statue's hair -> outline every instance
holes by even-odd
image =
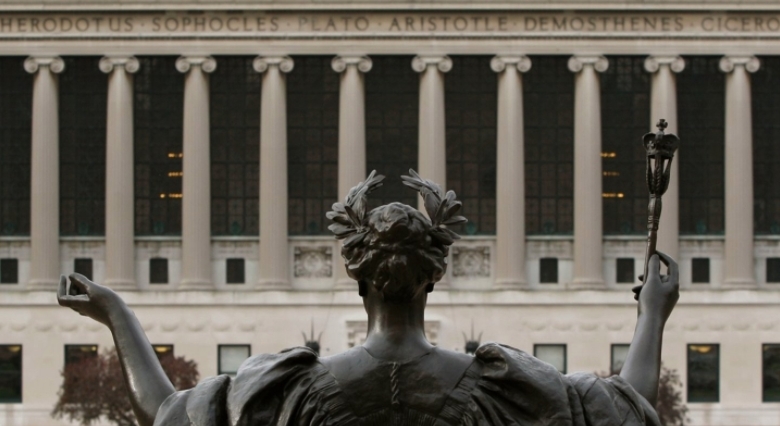
[[[349,276],[358,281],[361,295],[365,295],[365,286],[370,283],[389,300],[408,300],[424,289],[431,292],[435,283],[441,279],[446,270],[446,258],[451,244],[460,237],[447,226],[467,222],[464,217],[456,215],[462,205],[455,197],[454,191],[444,192],[439,185],[421,178],[414,170],[410,170],[411,176],[402,176],[403,183],[419,191],[423,198],[428,217],[412,207],[399,203],[393,203],[376,208],[367,213],[367,195],[382,185],[383,176],[371,173],[365,181],[352,188],[343,203],[335,203],[327,217],[335,222],[328,228],[340,239],[344,239],[342,253]]]

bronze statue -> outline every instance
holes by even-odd
[[[636,334],[620,376],[602,379],[590,374],[562,375],[552,366],[512,347],[494,343],[482,344],[473,355],[453,352],[432,346],[424,336],[424,318],[427,296],[445,273],[449,247],[459,236],[447,226],[467,220],[457,214],[461,206],[452,193],[410,171],[403,183],[421,192],[427,216],[406,204],[392,203],[367,211],[367,195],[381,185],[383,177],[372,172],[365,181],[352,188],[344,203],[335,203],[328,217],[335,222],[330,228],[343,243],[342,253],[349,276],[356,280],[369,319],[366,343],[335,356],[319,357],[309,348],[294,348],[281,353],[255,356],[244,362],[234,379],[225,375],[204,380],[193,389],[176,393],[164,374],[137,319],[115,292],[74,273],[69,284],[62,277],[58,297],[59,303],[110,327],[121,361],[134,411],[141,426],[360,425],[435,425],[490,426],[513,425],[660,425],[654,406],[658,384],[663,327],[678,298],[677,265],[663,253],[652,256],[644,290],[640,294]],[[659,276],[659,255],[669,266],[669,276]]]

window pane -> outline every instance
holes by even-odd
[[[168,283],[168,259],[160,258],[153,258],[149,260],[149,272],[150,270],[149,280],[150,284],[164,284]]]
[[[540,283],[558,283],[558,258],[541,258],[539,262],[540,262]]]
[[[64,349],[65,351],[65,365],[74,364],[86,359],[96,359],[98,355],[98,345],[65,345]]]
[[[99,70],[98,63],[101,57],[65,57],[65,71],[59,76],[60,104],[59,108],[60,210],[60,235],[105,235],[106,128],[107,104],[107,75]]]
[[[752,99],[753,141],[754,213],[754,229],[757,234],[780,234],[780,170],[777,166],[780,162],[780,147],[777,143],[780,138],[780,56],[766,56],[760,58],[761,64],[760,70],[751,76]]]
[[[691,283],[710,283],[710,258],[693,258],[691,262],[692,262],[692,276]]]
[[[766,283],[780,283],[780,258],[766,258]]]
[[[626,360],[630,344],[611,344],[611,360],[610,373],[613,375],[619,375]]]
[[[780,402],[780,344],[764,344],[762,348],[762,394],[763,402]]]
[[[219,374],[236,374],[240,365],[250,356],[250,345],[219,345],[218,349],[219,361]]]
[[[534,346],[534,356],[539,359],[550,364],[560,372],[564,374],[566,373],[566,344],[539,344]]]
[[[724,230],[724,124],[724,73],[720,71],[718,64],[721,57],[685,57],[686,67],[677,77],[678,102],[679,114],[678,135],[681,140],[681,146],[673,161],[679,161],[680,185],[680,234],[722,234]]]
[[[140,235],[181,235],[182,160],[183,90],[184,75],[175,69],[176,56],[155,56],[153,57],[138,57],[140,69],[134,76],[134,98],[135,214],[135,234]]]
[[[303,56],[294,58],[296,62],[294,71],[287,75],[288,98],[287,102],[288,118],[288,232],[293,235],[311,235],[330,234],[328,228],[330,221],[325,218],[325,214],[338,197],[338,132],[339,110],[339,74],[333,71],[331,64],[332,56]]]
[[[152,347],[159,361],[161,361],[175,357],[174,356],[174,346],[169,344],[156,344],[151,346]]]
[[[22,403],[22,345],[0,345],[0,403]]]
[[[636,278],[635,277],[635,259],[631,258],[617,258],[616,261],[616,283],[634,283]]]
[[[382,188],[370,195],[369,208],[395,201],[417,207],[417,196],[415,192],[401,183],[400,175],[407,175],[410,168],[418,170],[418,151],[419,75],[411,69],[412,56],[372,56],[373,66],[371,71],[365,75],[366,101],[366,109],[367,171],[376,170],[380,174],[387,176]]]
[[[688,402],[719,402],[719,345],[715,344],[690,344],[688,348]]]
[[[648,193],[645,180],[646,164],[646,153],[642,143],[642,136],[647,133],[650,127],[650,74],[643,69],[646,56],[618,56],[609,58],[610,62],[608,70],[601,74],[602,139],[603,229],[605,234],[641,234],[646,232]]]
[[[24,57],[5,56],[0,58],[0,153],[0,225],[0,235],[29,235],[30,223],[31,139],[32,85],[32,75],[26,72],[23,67]]]
[[[568,57],[560,56],[533,56],[532,67],[523,77],[525,166],[526,230],[527,234],[571,234],[573,230],[573,138],[574,77],[567,67]]]
[[[14,258],[5,258],[0,260],[0,284],[18,284],[18,259]]]
[[[260,89],[261,74],[252,69],[253,57],[229,57],[217,57],[218,66],[210,76],[211,164],[211,216],[212,235],[248,235],[257,236],[259,232],[259,144]]]
[[[233,259],[227,259],[226,264],[226,284],[240,284],[245,283],[245,260],[242,258],[235,258]]]
[[[93,271],[93,263],[91,258],[78,258],[74,260],[74,272],[81,274],[91,280]]]
[[[454,226],[456,232],[467,235],[480,234],[495,235],[496,217],[496,158],[497,92],[497,75],[490,67],[491,56],[452,56],[453,68],[445,77],[446,160],[447,190],[454,190],[463,203],[462,214],[470,220],[467,224]]]

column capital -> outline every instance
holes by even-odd
[[[756,56],[750,55],[744,55],[740,56],[734,55],[728,55],[721,58],[719,65],[720,70],[725,73],[729,73],[733,71],[736,66],[744,66],[746,71],[750,73],[754,73],[760,69],[760,61]]]
[[[411,66],[413,70],[419,73],[423,72],[429,66],[436,66],[440,72],[446,73],[452,69],[452,59],[445,55],[430,56],[418,55],[413,58]]]
[[[48,67],[50,71],[56,74],[63,72],[65,68],[65,64],[61,57],[57,56],[47,56],[34,57],[30,56],[24,62],[24,68],[28,73],[33,74],[37,72],[40,67]]]
[[[493,71],[499,73],[504,71],[507,66],[515,66],[519,72],[524,73],[530,70],[532,65],[532,61],[528,56],[522,55],[497,55],[491,59],[490,66]]]
[[[668,65],[671,70],[675,73],[681,73],[685,68],[685,60],[680,56],[675,56],[671,55],[667,56],[661,55],[656,56],[652,55],[646,58],[644,62],[644,69],[650,73],[654,73],[658,71],[661,65]]]
[[[99,69],[104,73],[108,74],[118,67],[123,67],[126,72],[133,74],[139,70],[140,64],[138,60],[133,56],[107,56],[100,59],[99,64]]]
[[[256,72],[261,73],[265,72],[270,66],[277,66],[282,73],[288,73],[292,71],[294,67],[294,62],[292,58],[288,56],[257,56],[253,62],[253,67]]]
[[[355,65],[360,72],[367,73],[372,69],[372,60],[367,56],[340,56],[342,55],[332,58],[331,66],[334,71],[340,73],[346,70],[347,66],[351,65]]]
[[[570,71],[576,73],[580,72],[584,67],[585,65],[589,65],[593,66],[594,70],[600,73],[604,72],[608,69],[609,63],[608,59],[602,55],[574,55],[569,60],[567,64]]]
[[[181,56],[176,61],[175,65],[177,70],[182,73],[186,73],[194,66],[199,66],[203,72],[208,73],[215,71],[217,64],[216,60],[210,56]]]

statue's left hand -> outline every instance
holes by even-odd
[[[124,303],[120,297],[111,289],[95,283],[91,281],[81,274],[75,273],[70,275],[70,283],[63,274],[60,278],[57,299],[61,306],[68,307],[82,315],[89,317],[105,325],[110,326],[110,313],[121,307]]]

